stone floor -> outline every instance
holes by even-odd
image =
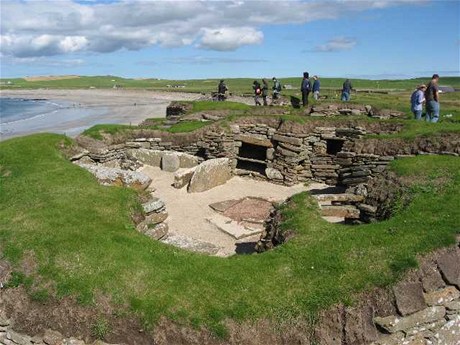
[[[216,225],[208,220],[218,215],[222,217],[209,206],[212,204],[228,200],[236,200],[248,197],[262,198],[271,202],[278,202],[283,201],[295,194],[309,190],[322,190],[329,187],[324,184],[314,183],[307,186],[301,184],[289,187],[252,179],[235,176],[225,184],[201,193],[188,193],[186,188],[177,189],[172,186],[174,181],[174,174],[146,165],[139,170],[153,179],[150,189],[154,189],[153,196],[160,198],[166,205],[166,210],[169,215],[167,221],[170,233],[168,242],[171,244],[186,243],[188,238],[192,242],[200,244],[200,248],[209,248],[209,254],[220,256],[228,256],[248,249],[251,243],[255,242],[260,238],[259,234],[238,239],[218,229]]]

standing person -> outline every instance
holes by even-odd
[[[318,76],[314,76],[313,79],[314,79],[313,88],[313,96],[316,101],[319,100],[320,90],[320,83],[319,78]]]
[[[260,96],[262,91],[261,88],[260,83],[256,80],[254,80],[253,85],[254,95],[255,105],[262,105],[259,100],[259,96]]]
[[[343,83],[341,100],[344,101],[349,101],[351,96],[352,86],[352,85],[349,79],[345,79],[347,80]]]
[[[309,74],[308,72],[304,72],[303,75],[303,79],[301,84],[302,102],[304,107],[308,105],[308,97],[311,90],[311,83],[309,79]]]
[[[267,81],[264,78],[262,81],[262,91],[263,105],[266,106],[268,105],[267,100],[268,92],[269,94],[268,87],[269,89]]]
[[[425,101],[425,97],[424,93],[426,89],[426,86],[422,84],[418,86],[416,90],[412,93],[411,98],[411,111],[413,112],[415,120],[421,120],[423,108],[423,102]]]
[[[430,82],[427,87],[425,92],[426,106],[426,121],[434,123],[438,122],[439,118],[440,109],[439,100],[439,89],[438,85],[439,79],[439,74],[434,74]]]
[[[224,101],[226,98],[226,93],[228,90],[228,89],[225,83],[224,84],[224,80],[220,80],[220,82],[218,85],[218,101]]]
[[[274,83],[272,90],[273,90],[273,100],[275,100],[279,99],[279,96],[281,92],[281,84],[274,76],[272,79]]]

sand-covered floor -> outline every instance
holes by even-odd
[[[70,136],[76,136],[84,130],[96,124],[138,124],[147,118],[158,118],[165,117],[167,105],[174,100],[196,100],[203,95],[174,92],[161,92],[141,90],[107,89],[57,90],[40,89],[38,90],[4,90],[0,91],[0,97],[27,99],[44,99],[60,103],[63,107],[55,113],[11,123],[1,123],[1,139],[41,132],[47,132],[64,133]]]
[[[223,201],[248,197],[259,197],[271,201],[283,201],[293,195],[307,190],[328,188],[325,184],[313,183],[308,186],[301,184],[289,187],[252,179],[235,176],[225,184],[201,193],[188,193],[186,188],[177,189],[172,186],[175,174],[163,171],[159,168],[146,165],[139,170],[153,179],[151,186],[157,190],[152,194],[161,199],[166,205],[166,209],[169,215],[167,221],[170,233],[178,234],[214,244],[221,248],[216,255],[222,256],[235,255],[237,240],[219,230],[205,219],[217,214],[209,206],[210,204]],[[254,238],[247,238],[243,241],[256,241],[261,237],[259,235]]]

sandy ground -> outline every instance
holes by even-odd
[[[172,186],[175,174],[163,171],[159,168],[148,166],[144,166],[139,170],[153,179],[151,186],[157,190],[152,194],[165,202],[167,211],[169,215],[167,221],[170,233],[174,233],[214,244],[221,247],[218,256],[226,256],[235,254],[237,240],[219,230],[205,219],[216,214],[209,206],[210,204],[227,200],[244,198],[249,196],[254,197],[260,197],[272,201],[283,201],[294,194],[313,189],[323,189],[328,187],[324,184],[314,183],[307,186],[301,184],[290,187],[235,176],[225,184],[201,193],[187,193],[186,188],[176,189]],[[247,238],[243,241],[256,241],[261,237],[257,234],[256,238]]]
[[[66,107],[51,116],[42,117],[24,120],[13,124],[2,124],[1,132],[3,139],[40,132],[47,132],[64,133],[70,136],[76,136],[85,129],[94,125],[103,123],[130,124],[135,125],[147,118],[160,118],[165,116],[167,105],[174,100],[196,100],[203,95],[174,92],[161,92],[141,90],[108,89],[58,90],[39,89],[41,90],[4,90],[0,91],[0,97],[31,99],[44,99],[65,102]]]

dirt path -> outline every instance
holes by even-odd
[[[209,206],[210,204],[232,199],[239,199],[250,196],[263,198],[272,201],[282,201],[293,195],[307,190],[328,188],[326,185],[314,183],[307,187],[302,184],[290,187],[283,186],[247,178],[234,177],[225,184],[208,191],[200,193],[187,193],[186,188],[176,190],[172,185],[174,178],[174,174],[165,172],[160,169],[149,166],[145,166],[140,170],[153,179],[151,186],[157,190],[152,194],[164,201],[169,215],[167,222],[171,233],[178,234],[214,244],[221,248],[217,255],[226,256],[234,254],[236,249],[236,243],[256,241],[260,238],[258,234],[255,239],[249,237],[239,241],[220,231],[205,219],[217,214]]]

